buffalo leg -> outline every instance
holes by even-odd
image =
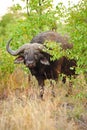
[[[28,82],[30,89],[32,84],[31,81],[32,81],[31,78],[31,74],[29,74],[28,77]]]
[[[62,81],[65,85],[66,82],[66,76],[63,76]]]
[[[44,90],[44,86],[40,86],[40,96],[42,100],[43,98]]]
[[[43,99],[44,89],[44,80],[39,78],[38,79],[37,78],[40,89],[40,98]]]
[[[70,78],[69,83],[68,94],[69,95],[73,94],[72,93],[72,89],[73,85],[71,77]]]
[[[55,96],[54,85],[55,84],[51,81],[53,80],[50,80],[51,88],[52,86],[51,93],[54,98]]]

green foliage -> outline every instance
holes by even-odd
[[[59,43],[47,41],[47,42],[44,43],[44,44],[46,48],[43,50],[48,53],[52,56],[51,59],[53,61],[62,57],[63,56],[69,56],[66,54],[68,54],[66,50],[62,50],[61,45],[61,43]]]
[[[6,31],[7,27],[7,26],[10,22],[11,24],[13,20],[12,16],[13,15],[9,13],[5,15],[4,15],[1,20],[0,23],[0,36],[6,35],[7,29]],[[9,22],[8,23],[8,21],[9,21]]]
[[[3,77],[7,74],[12,72],[13,71],[15,66],[14,65],[13,60],[13,56],[12,58],[9,54],[8,55],[6,51],[2,49],[1,51],[0,49],[0,73],[2,73],[2,75],[0,75],[1,76]],[[1,78],[2,77],[0,77],[0,78]]]
[[[57,17],[56,19],[55,13],[57,13],[53,10],[52,5],[52,0],[41,1],[35,0],[36,1],[30,0],[28,5],[27,5],[29,9],[29,14],[27,15],[25,15],[24,19],[18,21],[18,25],[17,25],[13,34],[13,38],[14,37],[21,39],[22,42],[22,39],[24,43],[24,41],[28,41],[34,36],[40,32],[47,30],[51,30],[55,28],[57,28],[56,21]],[[17,40],[18,42],[18,39]]]
[[[78,62],[78,68],[77,72],[79,73],[83,71],[87,71],[87,4],[86,0],[81,0],[79,4],[78,2],[78,5],[73,6],[73,7],[68,9],[68,19],[66,21],[68,27],[68,31],[71,37],[71,39],[74,44],[74,49],[72,51],[72,55]]]
[[[17,5],[12,5],[14,6],[10,7],[10,10],[14,13],[16,13],[22,10],[22,8],[19,4],[15,4]]]

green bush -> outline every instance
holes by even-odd
[[[77,61],[78,67],[77,72],[79,73],[87,71],[87,1],[85,0],[80,0],[80,2],[76,5],[71,8],[68,9],[68,19],[66,21],[68,29],[69,35],[70,33],[71,40],[74,44],[74,48],[73,48],[71,56],[73,56]]]
[[[2,50],[4,49],[0,50],[0,71],[3,75],[4,76],[6,75],[4,74],[11,73],[12,73],[12,70],[13,72],[15,65],[14,67],[13,57],[9,55],[6,51],[7,50]]]

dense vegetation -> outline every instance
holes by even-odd
[[[86,41],[87,31],[87,15],[86,11],[87,7],[87,3],[86,0],[82,0],[76,5],[72,7],[69,6],[68,10],[62,3],[61,3],[56,6],[56,8],[53,8],[52,0],[39,1],[37,0],[34,2],[31,0],[28,4],[28,0],[26,3],[27,13],[26,12],[22,12],[22,7],[18,4],[10,8],[9,12],[3,16],[0,22],[0,49],[1,47],[0,52],[0,70],[6,71],[10,66],[10,68],[14,68],[12,63],[12,57],[10,58],[8,58],[9,56],[6,52],[5,47],[8,40],[8,39],[12,37],[13,39],[13,45],[12,43],[13,48],[17,48],[21,45],[25,43],[30,41],[32,37],[39,33],[40,32],[50,30],[55,30],[63,34],[68,34],[70,38],[71,42],[75,43],[74,44],[74,47],[72,51],[69,56],[71,58],[75,58],[78,62],[78,68],[77,72],[80,73],[83,71],[87,71],[87,50],[86,52],[87,45]],[[6,57],[5,54],[5,52],[6,53]],[[11,60],[11,61],[7,61],[10,60]],[[8,64],[5,63],[7,62]],[[6,66],[7,64],[7,68]]]
[[[82,126],[82,130],[87,130],[87,123],[85,123],[87,120],[87,82],[86,84],[87,76],[87,4],[86,0],[82,0],[76,5],[71,6],[69,2],[69,5],[67,9],[62,3],[59,3],[54,9],[53,5],[52,0],[20,0],[26,2],[26,6],[23,10],[20,4],[17,4],[9,8],[9,11],[1,18],[0,23],[0,99],[3,99],[9,96],[8,101],[1,102],[0,112],[1,116],[0,121],[0,129],[5,130],[7,124],[8,129],[15,129],[19,130],[21,129],[26,130],[30,128],[34,130],[38,127],[38,130],[47,129],[57,130],[64,129],[70,130],[77,129],[77,123],[76,125],[77,118]],[[76,71],[79,75],[74,82],[73,96],[67,98],[64,96],[67,90],[68,82],[68,78],[65,86],[59,81],[58,88],[56,87],[57,96],[54,100],[54,102],[51,102],[50,97],[51,99],[49,87],[50,86],[48,82],[46,82],[47,89],[45,93],[45,100],[44,104],[35,98],[37,97],[37,92],[38,86],[33,76],[31,81],[28,85],[27,77],[27,72],[26,68],[22,65],[16,65],[12,62],[14,62],[14,57],[10,56],[6,51],[6,42],[11,38],[13,38],[12,43],[12,48],[16,49],[23,44],[29,42],[33,37],[39,33],[48,30],[53,30],[58,32],[63,35],[69,35],[70,41],[75,45],[71,51],[67,50],[66,52],[61,52],[61,48],[56,49],[56,44],[51,47],[55,49],[50,53],[53,53],[53,59],[61,57],[62,55],[66,55],[70,58],[75,58],[77,61],[77,71]],[[31,90],[26,90],[29,86],[33,86]],[[16,90],[16,96],[14,96],[13,90]],[[18,90],[22,88],[22,92]],[[32,98],[36,99],[32,102]],[[37,115],[37,121],[35,118]],[[49,123],[47,127],[47,122]],[[11,124],[8,122],[11,121]],[[32,92],[34,95],[32,96]],[[45,115],[43,114],[45,111]],[[80,121],[84,121],[84,123]],[[28,93],[28,99],[27,95]],[[41,115],[39,115],[42,114],[42,118]],[[63,122],[65,123],[60,123]]]

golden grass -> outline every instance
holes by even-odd
[[[53,103],[51,100],[43,101],[35,99],[36,100],[30,100],[25,96],[20,99],[13,95],[10,95],[10,96],[7,100],[3,101],[1,101],[0,106],[0,129],[3,130],[77,130],[77,126],[76,126],[74,121],[72,118],[69,122],[68,120],[67,111],[66,112],[66,107],[59,107],[57,106],[59,101],[59,99],[57,103],[56,99]]]
[[[54,99],[51,94],[51,88],[48,80],[45,82],[45,86],[44,101],[41,100],[38,95],[39,95],[39,91],[37,82],[34,77],[31,77],[31,80],[28,85],[28,79],[26,74],[20,69],[16,69],[10,76],[9,74],[8,80],[4,83],[5,78],[1,81],[0,86],[4,87],[6,88],[1,91],[0,110],[0,130],[87,130],[87,125],[86,121],[87,121],[86,117],[87,113],[87,99],[86,95],[87,91],[87,87],[85,82],[83,76],[78,77],[78,80],[80,77],[80,81],[74,82],[73,95],[68,97],[65,97],[67,91],[68,81],[68,79],[65,85],[60,81],[59,82],[55,87],[56,96]]]

